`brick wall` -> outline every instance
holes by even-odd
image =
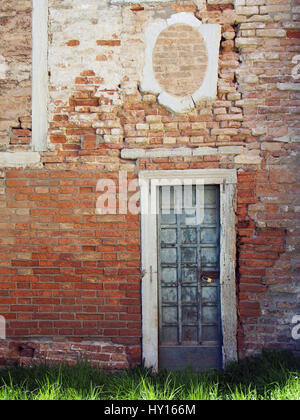
[[[258,170],[247,177],[241,173],[241,189],[248,183],[247,191],[241,190],[239,216],[243,228],[239,233],[239,257],[241,324],[241,346],[247,354],[263,347],[284,347],[299,351],[299,343],[291,339],[290,324],[293,315],[299,313],[299,264],[297,260],[299,253],[299,232],[297,228],[299,217],[299,93],[293,91],[296,80],[292,77],[293,67],[293,57],[299,53],[299,1],[263,1],[245,2],[245,6],[237,7],[239,29],[235,43],[240,52],[241,64],[238,73],[239,90],[242,94],[241,100],[235,103],[243,109],[243,131],[252,147],[260,151],[262,161]],[[248,226],[243,226],[246,217],[250,222]]]
[[[1,2],[0,25],[0,36],[1,40],[0,47],[0,151],[12,150],[28,150],[31,138],[31,27],[31,18],[32,6],[30,0],[6,0]]]
[[[236,168],[238,172],[237,250],[237,292],[239,323],[238,340],[240,358],[270,346],[299,350],[299,343],[291,337],[292,318],[299,310],[299,200],[297,155],[299,140],[299,93],[295,89],[293,57],[299,53],[299,1],[240,0],[235,3],[215,0],[197,2],[198,8],[192,2],[118,7],[87,0],[88,7],[82,10],[68,0],[50,1],[49,91],[49,150],[41,155],[42,169],[1,169],[2,189],[0,199],[0,312],[8,321],[8,340],[1,344],[0,357],[23,360],[44,358],[58,360],[66,356],[71,362],[84,355],[106,367],[124,367],[141,361],[140,238],[140,216],[126,215],[96,215],[95,208],[99,194],[96,190],[98,180],[104,178],[118,179],[120,170],[127,172],[130,179],[135,179],[140,169],[169,169]],[[139,89],[145,46],[144,32],[146,23],[179,11],[192,12],[205,23],[220,23],[222,27],[217,100],[211,105],[204,104],[187,114],[175,115],[157,104],[157,97],[150,92],[142,93]],[[146,149],[157,153],[133,160],[134,153]],[[168,149],[167,157],[158,157],[163,150]]]

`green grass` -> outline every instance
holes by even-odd
[[[234,363],[226,367],[225,371],[198,374],[192,371],[174,372],[162,372],[154,375],[149,369],[137,368],[117,373],[108,373],[83,363],[73,366],[64,365],[54,366],[41,365],[32,368],[24,367],[6,368],[0,371],[0,400],[262,400],[300,400],[300,359],[296,359],[293,355],[287,352],[264,352],[259,356],[246,359],[238,363]]]

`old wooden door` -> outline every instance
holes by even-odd
[[[178,198],[177,187],[160,187],[159,196],[158,237],[159,324],[159,369],[182,369],[186,367],[191,367],[195,370],[203,370],[222,367],[222,343],[220,297],[220,271],[219,267],[220,241],[220,187],[212,184],[207,186],[190,186],[190,204],[185,203],[182,214],[178,214]]]

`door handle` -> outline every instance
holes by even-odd
[[[198,272],[198,276],[199,282],[209,284],[215,283],[219,278],[219,272],[213,271],[204,271],[199,270]]]
[[[209,284],[213,283],[214,280],[211,278],[203,275],[202,277],[201,275],[201,281]]]

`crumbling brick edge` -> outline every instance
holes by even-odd
[[[73,366],[79,362],[85,362],[92,366],[110,370],[120,370],[129,368],[141,363],[141,357],[140,346],[130,346],[101,341],[88,341],[80,342],[71,341],[57,342],[54,340],[36,340],[34,341],[5,339],[7,340],[0,340],[0,366],[9,366],[16,365],[31,366],[43,364],[55,364],[66,363]]]

